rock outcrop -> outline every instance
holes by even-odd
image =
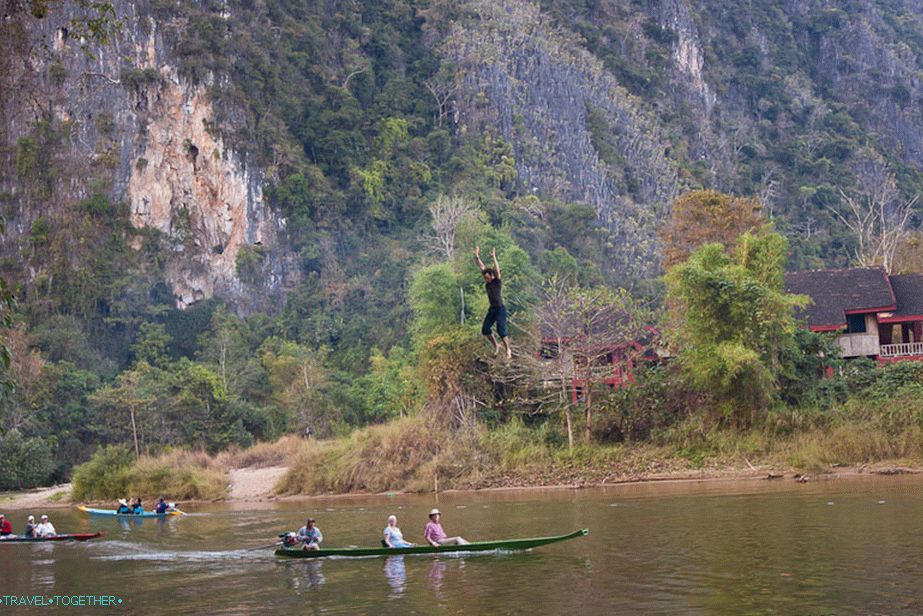
[[[15,154],[5,159],[3,190],[14,196],[19,206],[11,217],[10,236],[22,238],[36,219],[88,196],[102,177],[111,200],[129,203],[131,224],[161,232],[169,247],[164,272],[179,308],[219,295],[233,300],[239,312],[271,308],[291,268],[281,232],[286,224],[264,202],[260,170],[226,145],[212,128],[215,111],[205,84],[193,84],[182,78],[170,56],[155,20],[148,15],[144,2],[115,2],[122,24],[119,35],[104,45],[93,45],[73,36],[68,27],[74,14],[63,7],[41,21],[22,16],[23,42],[7,60],[0,89],[22,94],[0,98],[3,150],[14,153],[18,142],[39,122],[52,122],[71,138],[57,145],[57,158],[67,161],[66,172],[57,174],[51,193],[41,198],[29,197],[16,173]],[[250,273],[242,279],[237,267],[243,251]]]

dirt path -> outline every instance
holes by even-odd
[[[71,492],[71,483],[20,492],[0,493],[0,509],[27,509],[68,507],[72,504],[70,498]]]
[[[254,468],[232,469],[230,473],[230,490],[228,499],[232,501],[248,501],[263,500],[272,496],[272,491],[275,485],[288,470],[288,467],[269,467],[265,468]]]

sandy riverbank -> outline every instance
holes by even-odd
[[[732,468],[677,471],[618,478],[610,481],[582,481],[550,484],[541,482],[474,488],[479,491],[513,491],[543,489],[571,489],[630,484],[717,481],[751,481],[756,480],[779,481],[814,481],[857,477],[902,475],[923,473],[923,467],[881,463],[872,465],[833,467],[821,473],[803,475],[795,472],[758,468]],[[283,501],[296,501],[309,499],[316,496],[331,497],[350,497],[362,495],[357,493],[278,496],[273,493],[273,488],[289,468],[282,466],[233,469],[229,471],[228,497],[221,501],[231,503],[247,503],[278,500]],[[71,499],[71,484],[53,486],[18,492],[0,493],[0,510],[42,509],[71,507],[75,504]],[[464,492],[469,490],[446,490],[442,493]]]

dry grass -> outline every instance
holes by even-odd
[[[133,462],[130,457],[98,454],[88,462],[75,470],[73,485],[73,496],[75,500],[110,500],[130,496],[140,496],[148,500],[161,496],[174,500],[217,500],[227,496],[228,472],[206,453],[181,450],[173,450],[157,456],[144,456]]]
[[[362,429],[340,440],[308,443],[276,488],[279,494],[377,492],[401,490],[422,491],[433,489],[434,481],[438,476],[441,488],[453,487],[458,479],[472,471],[477,462],[477,434],[468,434],[445,428],[436,428],[421,417],[412,417]]]
[[[262,442],[246,449],[234,448],[222,453],[217,456],[217,463],[226,468],[263,468],[279,466],[289,466],[311,443],[298,436],[290,435],[285,436],[274,442]]]
[[[129,493],[154,498],[161,496],[174,500],[217,500],[226,497],[229,480],[227,470],[212,457],[205,453],[178,450],[155,457],[143,456],[131,468],[128,478]]]

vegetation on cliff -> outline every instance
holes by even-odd
[[[922,184],[919,135],[920,83],[920,13],[904,3],[866,0],[845,11],[817,2],[743,6],[718,0],[665,2],[566,2],[401,0],[307,4],[294,1],[174,3],[112,3],[127,35],[163,32],[166,50],[184,80],[206,89],[217,114],[205,129],[225,139],[260,175],[268,206],[285,219],[284,241],[295,256],[285,298],[267,314],[215,297],[178,311],[168,280],[170,260],[205,249],[187,217],[178,216],[168,234],[134,227],[125,195],[126,173],[159,162],[125,157],[124,110],[68,107],[90,75],[67,74],[70,64],[54,56],[59,28],[47,33],[48,71],[33,82],[29,122],[19,122],[26,108],[1,94],[2,213],[10,222],[1,250],[0,273],[20,300],[15,310],[4,293],[4,378],[17,386],[2,402],[0,448],[38,462],[10,488],[65,478],[98,447],[118,445],[140,460],[183,446],[214,454],[310,429],[316,437],[345,437],[333,445],[306,444],[298,467],[329,466],[311,478],[321,490],[420,488],[436,477],[476,477],[495,464],[508,471],[528,460],[575,460],[595,447],[617,461],[623,443],[648,442],[670,454],[703,460],[731,425],[760,442],[780,430],[808,434],[817,426],[869,424],[863,434],[901,434],[893,455],[914,455],[913,417],[864,416],[862,393],[843,394],[849,379],[893,379],[899,388],[915,384],[918,374],[853,364],[834,380],[818,380],[819,355],[839,370],[830,342],[793,327],[795,299],[780,292],[781,269],[849,264],[860,244],[840,218],[881,179],[894,188],[882,208],[910,202]],[[613,391],[587,369],[581,397],[562,380],[565,364],[542,356],[549,323],[589,322],[609,311],[618,338],[634,338],[639,324],[656,325],[678,360],[639,371],[636,386]],[[487,304],[469,252],[477,245],[498,250],[517,355],[510,367],[492,359],[477,330]],[[30,38],[67,3],[41,3],[50,15],[19,11],[3,24],[0,86],[20,74]],[[164,86],[156,71],[138,66],[122,55],[112,106],[155,100]],[[254,240],[234,260],[242,296],[266,291],[271,254]],[[360,461],[417,444],[422,453],[385,479],[364,474]],[[428,424],[445,433],[470,435],[444,442],[420,428]],[[913,242],[906,243],[900,263],[915,268]],[[309,484],[294,470],[285,490]],[[89,53],[112,54],[101,41]],[[505,434],[518,444],[497,449]],[[185,143],[183,156],[203,156]]]

